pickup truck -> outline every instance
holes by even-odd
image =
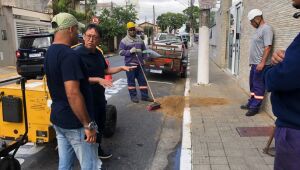
[[[155,44],[152,44],[149,48],[155,52],[159,54],[160,55],[149,55],[148,59],[146,60],[145,61],[145,66],[144,64],[145,70],[146,72],[151,73],[162,74],[168,72],[175,73],[181,77],[184,78],[188,77],[187,76],[187,70],[186,72],[188,58],[187,53],[187,51],[184,45],[185,44],[175,45],[170,45],[159,43]]]

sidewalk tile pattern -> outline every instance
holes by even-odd
[[[190,75],[191,81],[190,94],[190,98],[221,98],[226,99],[228,103],[221,105],[199,105],[191,107],[191,117],[192,123],[191,127],[192,137],[192,170],[269,170],[273,169],[273,164],[274,158],[263,153],[262,149],[266,146],[268,136],[250,137],[241,137],[235,128],[240,127],[266,127],[274,125],[274,120],[267,115],[269,114],[262,112],[252,117],[245,117],[245,111],[240,109],[239,106],[244,103],[248,97],[244,91],[238,87],[233,77],[210,61],[210,85],[196,85],[197,69],[197,48],[195,47],[190,49]],[[274,147],[274,142],[270,145]]]

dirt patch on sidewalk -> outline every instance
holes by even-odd
[[[185,105],[186,102],[189,102],[191,108],[192,107],[202,107],[220,105],[224,105],[229,104],[229,101],[227,99],[223,98],[215,98],[211,97],[203,98],[192,97],[188,98],[183,96],[164,96],[166,97],[158,98],[157,97],[157,101],[161,104],[161,108],[158,110],[166,115],[171,116],[178,118],[182,118]]]
[[[229,103],[229,101],[227,99],[223,98],[212,98],[214,97],[200,98],[192,97],[189,99],[190,107],[210,106],[219,105],[225,105]]]

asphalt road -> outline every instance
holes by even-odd
[[[155,169],[178,169],[180,152],[177,151],[180,147],[181,131],[181,120],[172,117],[166,116],[162,113],[156,111],[150,112],[146,111],[147,102],[141,102],[137,104],[131,102],[128,93],[126,82],[126,77],[124,72],[113,75],[113,79],[117,82],[113,89],[108,89],[106,94],[108,98],[108,104],[112,104],[116,106],[118,111],[118,115],[117,130],[113,137],[103,139],[102,148],[111,152],[113,156],[111,159],[103,161],[105,167],[110,170],[132,170]],[[32,154],[24,151],[16,156],[22,161],[22,169],[27,170],[48,170],[57,169],[58,163],[58,158],[55,143],[50,143],[46,145],[37,147],[40,151]],[[152,74],[148,76],[154,95],[157,97],[172,95],[183,95],[184,91],[184,80],[174,75],[162,75]],[[123,65],[123,58],[119,56],[109,58],[112,67]],[[74,169],[80,169],[77,161]],[[37,146],[27,146],[30,147],[35,147]]]

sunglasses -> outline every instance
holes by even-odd
[[[133,29],[131,29],[127,31],[131,32],[135,32],[137,30]]]

